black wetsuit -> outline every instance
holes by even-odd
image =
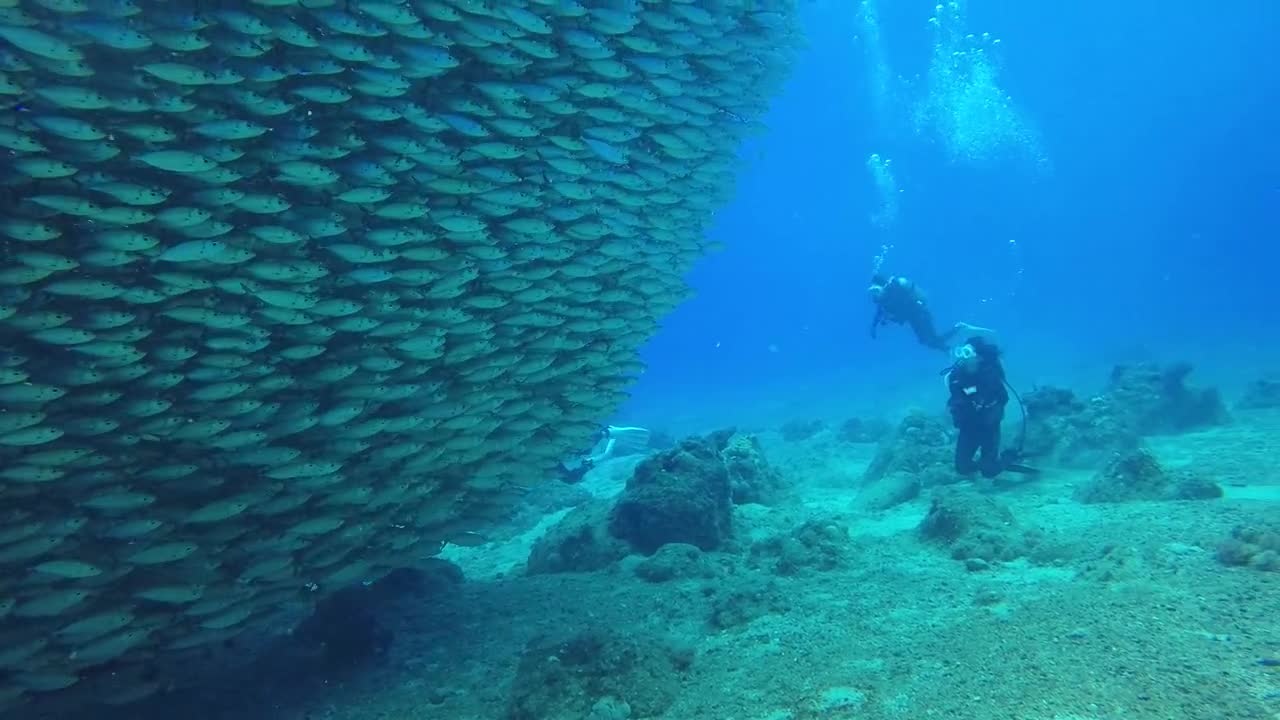
[[[948,406],[954,424],[959,432],[955,455],[955,469],[961,475],[969,475],[979,469],[985,477],[993,478],[1003,470],[1000,451],[1000,429],[1005,407],[1009,398],[1005,383],[1004,371],[993,350],[990,354],[981,356],[977,364],[969,369],[959,365],[951,370],[948,380],[950,395]],[[980,458],[974,459],[979,452]]]
[[[871,329],[871,336],[875,339],[877,327],[890,322],[909,325],[920,343],[927,347],[948,352],[948,343],[954,332],[940,333],[936,330],[931,313],[911,281],[901,283],[899,278],[890,278],[883,286],[882,292],[876,304],[876,310]]]
[[[575,484],[579,482],[584,478],[588,471],[594,467],[596,461],[589,455],[580,460],[577,466],[572,468],[562,462],[558,464],[558,469],[561,481],[570,484]],[[598,441],[607,440],[610,436],[611,429],[606,427],[598,433]]]
[[[558,464],[558,469],[561,481],[570,484],[576,484],[582,481],[586,474],[594,465],[590,458],[584,458],[576,468],[571,468],[563,463]]]

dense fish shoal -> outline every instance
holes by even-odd
[[[445,543],[504,516],[524,488],[590,439],[641,371],[636,352],[688,292],[682,274],[709,249],[703,230],[732,192],[738,150],[784,79],[799,40],[793,0],[582,2],[575,0],[230,0],[191,7],[162,0],[0,0],[0,96],[10,107],[0,129],[0,422],[0,713],[31,703],[128,703],[171,687],[184,658],[267,626],[278,613],[434,553]]]

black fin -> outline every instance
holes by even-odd
[[[1004,471],[1012,472],[1027,475],[1038,475],[1042,472],[1039,469],[1016,463],[1005,464],[1003,468]]]

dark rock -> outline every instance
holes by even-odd
[[[858,418],[850,418],[841,425],[837,434],[841,441],[853,444],[866,444],[879,442],[893,431],[893,426],[888,422],[882,419],[869,420]]]
[[[651,556],[636,565],[634,571],[637,576],[649,582],[658,583],[685,579],[714,577],[717,573],[715,566],[700,549],[694,546],[680,543],[669,543],[661,547]]]
[[[1037,420],[1079,414],[1085,410],[1085,405],[1071,390],[1052,386],[1043,386],[1034,388],[1023,396],[1023,401],[1029,420]]]
[[[1185,381],[1193,369],[1190,364],[1182,363],[1165,366],[1145,363],[1134,365],[1123,365],[1113,368],[1107,393],[1127,427],[1139,434],[1175,434],[1226,423],[1228,418],[1225,406],[1217,390],[1188,387]]]
[[[730,476],[721,455],[734,431],[726,430],[701,438],[685,439],[674,449],[654,455],[639,464],[613,510],[609,526],[613,536],[627,541],[637,551],[650,555],[666,543],[687,543],[708,551],[715,549],[729,537],[731,531],[732,503]]]
[[[784,441],[791,442],[801,442],[814,436],[826,429],[826,423],[822,420],[807,420],[793,419],[785,423],[779,428],[779,432]]]
[[[1069,390],[1051,387],[1036,388],[1023,397],[1026,414],[1025,454],[1030,457],[1049,457],[1059,464],[1072,467],[1098,467],[1115,454],[1132,452],[1140,447],[1142,435],[1178,433],[1224,423],[1229,419],[1217,390],[1188,387],[1185,382],[1192,366],[1185,364],[1162,366],[1152,364],[1121,365],[1113,369],[1107,390],[1099,396],[1083,402]]]
[[[783,498],[785,493],[785,483],[780,473],[771,466],[765,458],[758,439],[752,435],[739,434],[732,437],[721,454],[729,475],[733,503],[738,504],[752,503],[768,505],[774,504]]]
[[[428,558],[421,561],[416,568],[400,568],[393,570],[370,587],[381,596],[392,598],[399,596],[433,597],[453,589],[464,581],[463,571],[457,564],[438,558]]]
[[[1251,410],[1280,408],[1280,379],[1264,378],[1255,381],[1249,384],[1237,404],[1238,408]]]
[[[650,451],[658,451],[667,450],[674,447],[677,442],[676,436],[665,430],[659,429],[653,429],[650,434],[649,447]]]
[[[1095,475],[1090,482],[1077,488],[1074,495],[1079,502],[1089,503],[1121,502],[1133,500],[1153,500],[1162,499],[1167,495],[1169,482],[1156,458],[1146,448],[1116,455],[1106,467]]]
[[[851,543],[847,527],[837,520],[811,520],[790,532],[761,541],[752,546],[750,553],[750,562],[756,567],[764,567],[774,574],[786,576],[795,575],[807,570],[828,571],[847,566],[849,562]]]
[[[318,659],[330,668],[352,668],[367,664],[372,660],[385,657],[391,645],[394,634],[379,617],[385,608],[385,599],[380,591],[371,586],[356,585],[331,593],[317,604],[313,613],[294,630],[293,637],[300,644],[313,646],[319,653]]]
[[[1133,451],[1142,445],[1141,436],[1117,408],[1114,399],[1103,396],[1090,400],[1082,414],[1064,418],[1060,426],[1061,435],[1057,458],[1062,464],[1079,468],[1097,468],[1117,453]]]
[[[1154,456],[1144,448],[1115,455],[1109,464],[1087,483],[1077,488],[1074,494],[1076,500],[1085,503],[1109,503],[1148,500],[1195,500],[1222,497],[1221,489],[1214,483],[1189,473],[1166,473]]]
[[[1027,416],[1026,433],[1023,449],[1026,456],[1048,458],[1067,467],[1098,467],[1115,453],[1131,450],[1140,445],[1140,436],[1126,424],[1126,420],[1117,411],[1111,398],[1104,396],[1086,402],[1079,399],[1069,390],[1051,387],[1035,388],[1024,397]]]
[[[553,528],[537,541],[531,550],[527,565],[527,574],[598,571],[612,565],[629,554],[629,548],[626,543],[612,536],[608,530],[612,507],[611,502],[606,500],[593,500],[571,511]]]
[[[1217,556],[1220,562],[1227,565],[1248,567],[1265,571],[1280,572],[1280,528],[1235,527],[1230,538],[1219,546]]]
[[[1063,433],[1062,426],[1065,421],[1085,415],[1086,405],[1078,399],[1072,391],[1066,389],[1047,386],[1034,388],[1023,396],[1023,404],[1026,414],[1026,433],[1024,451],[1027,455],[1041,457],[1052,455],[1058,449]]]
[[[897,471],[885,476],[860,490],[854,502],[857,507],[874,512],[888,509],[915,499],[921,491],[922,483],[920,477],[906,472]]]
[[[600,702],[630,706],[632,717],[654,717],[662,715],[674,701],[694,657],[690,649],[665,640],[598,629],[592,629],[572,634],[537,638],[529,643],[521,658],[512,687],[507,715],[508,720],[579,720],[588,716]]]
[[[949,424],[940,417],[916,411],[905,417],[896,430],[881,441],[876,455],[865,471],[863,477],[863,484],[873,483],[892,473],[903,472],[916,477],[923,483],[928,479],[930,484],[950,482],[956,477],[953,471],[954,457],[953,435]]]
[[[1222,487],[1217,483],[1193,472],[1174,472],[1175,483],[1174,498],[1184,500],[1206,500],[1223,498],[1224,493]]]
[[[416,605],[454,590],[464,581],[462,570],[456,564],[437,558],[429,558],[420,562],[418,566],[397,568],[373,583],[355,585],[340,589],[323,598],[315,607],[312,613],[295,628],[291,636],[296,663],[318,662],[330,669],[354,668],[385,657],[395,636],[386,619],[402,614],[400,603],[411,602]]]
[[[991,497],[966,489],[941,488],[935,492],[930,509],[917,530],[925,541],[949,548],[952,558],[966,562],[966,567],[986,569],[986,563],[1011,561],[1028,554],[1040,544],[1039,532],[1021,529],[1009,509]]]

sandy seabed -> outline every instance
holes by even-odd
[[[787,476],[800,487],[793,502],[779,507],[740,506],[739,531],[761,536],[786,532],[816,518],[849,528],[853,552],[843,567],[767,579],[786,599],[787,608],[723,630],[708,622],[714,600],[705,577],[654,584],[636,577],[627,562],[599,573],[523,576],[522,565],[531,544],[560,514],[502,543],[451,551],[468,580],[429,603],[399,603],[403,615],[387,619],[397,636],[387,661],[338,676],[318,677],[258,670],[252,684],[203,690],[186,717],[249,720],[503,720],[521,657],[532,638],[594,628],[635,638],[661,639],[689,648],[693,661],[677,678],[674,702],[653,720],[873,720],[941,718],[972,720],[1276,720],[1280,706],[1280,574],[1222,565],[1215,551],[1235,526],[1280,524],[1280,415],[1254,412],[1216,430],[1148,442],[1167,468],[1193,467],[1224,484],[1223,500],[1082,505],[1071,500],[1072,488],[1091,475],[1050,469],[1037,481],[993,492],[1021,524],[1068,551],[1058,564],[1015,561],[975,572],[919,538],[916,528],[928,507],[928,494],[884,513],[856,511],[856,480],[875,447],[855,446],[837,457],[813,457],[813,449],[764,436],[766,455],[780,465],[816,469]],[[587,485],[597,495],[615,492],[631,466],[622,460],[594,471]],[[551,714],[545,720],[616,720],[629,715],[616,710]],[[187,702],[177,695],[165,704],[171,714]]]

